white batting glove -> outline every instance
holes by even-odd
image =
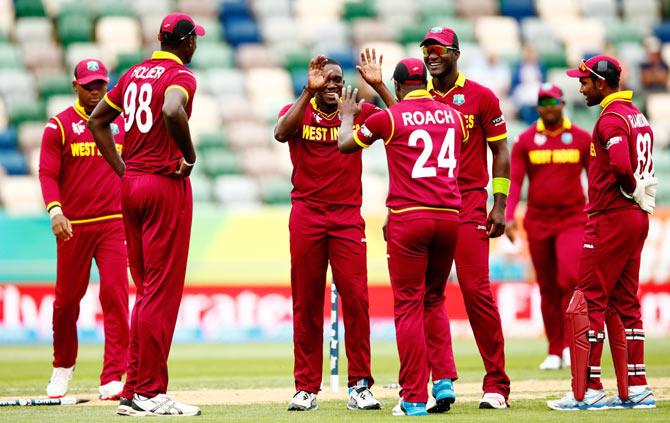
[[[641,209],[649,214],[653,214],[655,206],[656,187],[658,182],[656,177],[649,175],[643,175],[641,176],[635,175],[636,185],[634,192],[631,194],[626,196],[633,199],[640,207]]]

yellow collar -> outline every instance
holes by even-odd
[[[432,99],[432,97],[429,92],[425,89],[418,89],[410,92],[403,97],[403,100],[408,100],[424,98]]]
[[[545,125],[542,119],[540,117],[537,121],[536,128],[537,132],[544,132],[546,129]],[[563,130],[567,130],[571,129],[571,123],[568,118],[564,117],[563,116],[562,128]]]
[[[429,91],[433,91],[437,94],[441,96],[445,96],[446,95],[452,90],[456,87],[463,87],[466,81],[466,78],[462,72],[458,72],[458,76],[453,87],[450,88],[446,93],[442,93],[434,88],[433,79],[432,77],[428,82],[427,89]]]
[[[634,91],[627,90],[615,92],[609,95],[602,100],[600,104],[603,109],[613,102],[618,100],[632,102],[633,92]]]
[[[85,109],[81,105],[78,99],[75,102],[74,106],[73,106],[76,113],[81,117],[87,120],[89,119],[89,115],[87,113],[86,115]]]
[[[322,111],[317,107],[317,103],[314,97],[310,100],[311,105],[315,111],[327,119],[331,119],[336,116],[339,110],[335,110],[335,111],[331,113],[327,113],[323,111]],[[341,103],[341,98],[340,101]]]
[[[152,53],[152,59],[166,59],[173,60],[180,64],[180,65],[184,65],[182,61],[179,57],[172,53],[165,51],[159,50]]]

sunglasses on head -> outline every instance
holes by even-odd
[[[560,104],[561,104],[561,100],[556,98],[546,97],[544,98],[540,98],[538,102],[539,107],[540,106],[556,106]]]
[[[101,90],[106,84],[106,82],[101,80],[97,80],[99,81],[93,81],[86,84],[80,84],[81,87],[88,91],[99,90]]]
[[[582,59],[579,64],[579,70],[583,72],[587,70],[598,78],[602,80],[605,80],[605,78],[597,73],[592,69],[587,66],[585,61]]]
[[[439,55],[443,55],[447,54],[449,50],[458,51],[458,49],[453,47],[436,44],[425,46],[422,49],[424,57],[428,57],[432,53]]]

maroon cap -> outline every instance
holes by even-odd
[[[543,83],[540,88],[538,94],[538,100],[542,98],[552,98],[557,99],[563,101],[563,92],[559,87],[554,84],[550,83]]]
[[[393,79],[399,83],[411,85],[419,85],[427,83],[427,72],[422,60],[414,58],[407,58],[402,60],[397,64],[393,74]]]
[[[577,68],[568,70],[565,72],[569,77],[578,78],[587,77],[592,75],[604,79],[610,79],[614,77],[619,77],[621,73],[621,66],[615,58],[603,55],[600,55],[589,58],[587,61],[581,60]]]
[[[194,33],[198,36],[205,36],[205,30],[201,25],[196,25],[193,19],[189,15],[182,13],[171,13],[165,17],[162,21],[159,33],[159,41],[179,41],[183,40]]]
[[[108,71],[104,64],[100,60],[91,58],[89,59],[85,59],[81,61],[76,65],[74,73],[75,79],[76,82],[81,85],[85,85],[91,82],[100,80],[109,83]]]
[[[454,31],[450,28],[446,27],[438,27],[440,26],[431,28],[420,45],[421,46],[427,43],[428,40],[433,40],[445,46],[449,47],[453,47],[459,50],[459,43],[458,38]]]

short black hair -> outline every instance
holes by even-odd
[[[342,70],[342,66],[339,62],[334,59],[330,58],[327,57],[324,64],[327,65],[335,65],[341,68]]]

